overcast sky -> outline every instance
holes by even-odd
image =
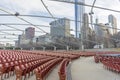
[[[19,12],[22,15],[26,15],[30,14],[33,15],[46,16],[50,16],[46,10],[43,6],[41,2],[41,0],[0,0],[0,9],[3,9],[10,12],[14,14],[15,12]],[[51,1],[49,0],[43,0],[45,4],[46,4],[48,8],[55,17],[60,17],[58,18],[66,17],[74,20],[74,5],[72,4],[63,3]],[[98,18],[100,23],[107,23],[108,21],[108,16],[109,14],[113,14],[117,19],[118,23],[118,28],[120,28],[119,25],[120,27],[119,21],[120,21],[119,17],[120,19],[120,13],[119,13],[108,11],[97,9],[94,8],[94,19],[97,18]],[[120,1],[118,0],[96,0],[96,4],[94,5],[98,6],[112,9],[120,11]],[[45,25],[49,26],[49,23],[54,20],[52,19],[46,19],[38,17],[38,18],[25,17],[21,17],[23,18],[30,22],[34,24]],[[15,17],[10,17],[0,16],[0,23],[26,23],[22,21]],[[13,40],[7,39],[2,39],[3,37],[12,38],[16,38],[14,39],[15,41],[17,37],[17,36],[4,35],[0,35],[0,41],[13,41]],[[16,27],[16,28],[24,30],[26,28],[30,26],[14,26],[12,27]],[[22,32],[20,31],[14,31],[10,32],[9,30],[9,33],[14,34],[12,33],[17,34],[22,34]],[[85,0],[86,4],[90,4],[90,6],[93,2],[93,0]],[[40,27],[44,30],[48,32],[50,32],[50,28],[49,27],[45,28],[46,27]],[[87,7],[85,7],[85,12],[88,13],[89,13],[91,8]],[[0,26],[0,29],[11,29],[13,28],[9,28],[4,26]],[[71,28],[74,29],[75,25],[74,27],[74,22],[71,22]],[[42,34],[44,33],[36,32],[36,36],[40,35],[44,35]],[[5,13],[1,11],[0,10],[0,14],[7,14]],[[36,28],[36,31],[39,31],[40,31],[40,30]],[[75,33],[73,32],[72,32],[73,34]],[[4,34],[2,33],[0,33],[0,34]],[[31,27],[33,27],[32,25]],[[4,32],[6,32],[5,30]]]

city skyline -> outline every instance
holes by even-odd
[[[120,78],[120,32],[120,0],[63,0],[0,0],[0,58],[0,80],[107,80],[119,80]]]
[[[0,8],[3,9],[7,10],[8,11],[13,13],[18,12],[21,14],[28,14],[39,15],[43,15],[50,16],[43,6],[41,2],[38,0],[37,1],[31,0],[32,1],[26,0],[26,3],[24,0],[20,0],[22,1],[17,0],[13,2],[12,0],[3,0],[1,4],[0,2]],[[47,5],[50,10],[55,17],[66,17],[70,19],[75,19],[74,16],[74,5],[63,3],[56,2],[48,0],[44,0],[46,5]],[[101,23],[106,23],[108,18],[107,18],[109,14],[112,14],[116,16],[114,17],[116,17],[118,21],[120,21],[119,17],[120,17],[119,13],[117,13],[109,11],[105,11],[97,9],[94,8],[94,20],[97,17]],[[120,2],[119,1],[115,1],[112,3],[110,3],[110,0],[106,0],[103,4],[103,1],[102,0],[100,1],[96,1],[96,6],[100,6],[113,9],[119,10],[119,6]],[[21,17],[35,24],[38,24],[45,25],[49,26],[49,22],[53,21],[53,19],[34,18],[28,17]],[[0,19],[1,18],[0,22],[3,23],[9,22],[10,23],[14,22],[15,23],[26,23],[22,21],[21,21],[15,17],[9,17],[11,16],[6,17],[4,16],[2,17],[1,15]],[[5,43],[4,41],[10,41],[17,40],[13,38],[15,38],[18,36],[9,35],[1,35],[1,41],[3,41]],[[8,32],[12,34],[22,34],[22,31],[5,31],[3,32]],[[29,26],[14,26],[12,27],[16,27],[16,28],[24,30],[24,29]],[[49,27],[45,28],[47,27],[40,27],[44,30],[45,30],[49,33],[50,33],[50,29]],[[12,29],[7,27],[6,27],[2,25],[1,24],[1,28],[2,30],[7,29],[7,30]],[[88,13],[90,12],[90,8],[86,7],[85,8],[85,12]],[[93,2],[94,1],[89,1],[85,0],[86,4],[90,4],[90,6]],[[36,32],[36,36],[44,34],[45,33]],[[71,28],[74,29],[75,25],[74,27],[74,22],[71,22]],[[12,38],[14,40],[7,39],[9,40],[2,38],[5,36],[8,38]],[[7,14],[1,11],[0,12],[2,14]],[[75,32],[73,31],[70,33],[74,34]],[[118,29],[120,23],[118,23]],[[39,29],[35,29],[38,31],[38,30],[40,31]],[[28,5],[29,2],[29,7]],[[109,1],[109,5],[108,3]],[[69,15],[68,13],[69,11]],[[32,27],[34,27],[33,25]],[[2,32],[1,34],[3,34]],[[24,5],[21,5],[22,4]]]

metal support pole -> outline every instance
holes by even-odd
[[[57,47],[55,45],[54,47],[54,51],[56,51]]]
[[[23,48],[19,48],[22,50],[23,50]]]
[[[13,47],[13,50],[15,50],[15,47]]]
[[[35,50],[35,47],[32,47],[32,50]]]
[[[3,49],[4,50],[6,50],[5,46]]]
[[[67,46],[67,51],[69,51],[69,46]]]
[[[43,47],[43,51],[47,50],[46,49],[46,47]]]
[[[80,34],[80,50],[84,51],[83,50],[83,36],[82,25],[80,27],[81,36]]]

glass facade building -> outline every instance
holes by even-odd
[[[76,3],[80,2],[84,4],[85,2],[85,0],[75,0],[75,32],[76,38],[80,38],[81,33],[81,29],[83,20],[83,14],[85,13],[85,9],[83,5],[79,5]],[[80,22],[79,23],[79,21],[80,21]]]

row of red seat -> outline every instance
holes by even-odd
[[[120,62],[120,56],[113,56],[107,55],[109,56],[103,55],[96,55],[95,54],[94,59],[96,63],[104,61],[108,61],[108,60],[112,62],[114,61],[115,62]]]
[[[81,56],[87,57],[92,56],[93,56],[97,53],[96,52],[84,51],[54,51],[54,53],[57,52],[55,53],[66,54],[75,55],[80,57]]]
[[[0,50],[0,71],[1,79],[3,79],[3,75],[5,74],[5,76],[9,77],[12,73],[16,73],[16,80],[22,80],[22,78],[26,79],[26,77],[28,77],[33,73],[33,69],[36,75],[36,79],[39,80],[40,80],[40,76],[42,79],[45,78],[46,74],[52,70],[52,68],[60,62],[62,61],[62,64],[61,62],[59,73],[61,73],[61,75],[65,74],[67,65],[69,63],[69,59],[70,60],[76,59],[80,57],[81,56],[77,54],[73,55],[75,54],[70,54],[66,52],[67,53],[62,53],[54,52],[56,53],[44,51],[29,51],[19,50],[21,51],[17,50]]]
[[[40,56],[34,57],[35,56],[28,58],[16,58],[18,59],[12,58],[13,59],[5,58],[1,58],[0,61],[1,64],[8,63],[9,63],[13,62],[14,64],[19,63],[19,64],[23,63],[27,63],[31,61],[37,60],[43,58],[47,58],[49,56]]]
[[[80,57],[79,55],[66,54],[62,53],[55,52],[53,53],[54,52],[41,51],[32,51],[33,54],[43,55],[55,57],[66,58],[72,59],[76,59]]]
[[[60,67],[60,68],[58,72],[60,80],[66,80],[67,72],[66,74],[67,70],[66,72],[67,68],[67,64],[68,65],[70,60],[69,59],[65,59],[61,62]]]
[[[96,54],[120,54],[118,51],[97,51]]]
[[[102,57],[100,61],[102,62],[105,67],[106,68],[113,71],[118,72],[120,72],[120,57],[116,56],[106,56],[108,57],[105,56],[103,57]]]
[[[105,68],[116,72],[119,73],[120,73],[120,64],[117,64],[113,62],[108,61],[104,61],[102,62]]]
[[[59,62],[63,60],[60,58],[56,58],[56,59],[49,61],[35,69],[34,72],[36,76],[36,80],[44,80],[46,75],[47,75]]]
[[[103,64],[106,69],[114,71],[119,73],[120,71],[120,58],[119,54],[100,54],[102,55],[98,54],[100,55],[96,54],[98,55],[94,56],[94,58],[96,63],[100,62],[103,63]]]
[[[0,60],[0,75],[1,79],[3,79],[3,75],[5,75],[5,79],[7,76],[7,78],[14,73],[15,67],[16,66],[17,66],[25,64],[36,61],[41,59],[48,58],[50,57],[47,56],[35,55],[22,52],[22,53],[19,51],[13,51],[3,50],[5,51],[0,51],[0,57],[1,55]],[[10,56],[12,57],[9,57]],[[14,56],[16,57],[13,57]]]
[[[30,62],[25,64],[21,64],[21,65],[15,67],[16,76],[16,80],[22,80],[23,75],[25,80],[28,74],[28,78],[30,75],[32,71],[33,74],[33,70],[39,66],[49,61],[50,60],[56,59],[52,57],[49,57],[49,58],[37,60],[37,61]]]

